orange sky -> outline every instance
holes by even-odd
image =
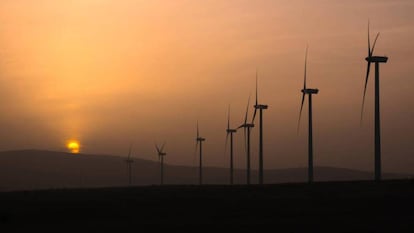
[[[300,1],[235,1],[208,0],[204,1],[73,0],[69,1],[41,0],[2,0],[0,5],[0,100],[1,150],[28,148],[63,150],[67,139],[80,139],[82,152],[126,155],[130,142],[134,141],[134,157],[157,160],[153,142],[166,140],[167,163],[191,165],[194,161],[195,125],[198,118],[203,136],[207,138],[205,146],[205,164],[213,166],[228,166],[228,155],[224,155],[224,146],[227,105],[232,104],[232,124],[240,125],[249,93],[254,94],[254,79],[256,67],[259,71],[260,99],[270,106],[265,113],[265,168],[272,168],[307,166],[306,113],[302,122],[300,136],[295,135],[301,94],[305,47],[309,43],[308,86],[320,89],[320,94],[314,97],[314,121],[315,165],[336,166],[372,170],[373,163],[373,80],[371,75],[363,127],[358,126],[366,63],[364,59],[367,54],[366,34],[367,18],[371,19],[372,33],[381,32],[375,54],[390,56],[389,63],[381,67],[382,140],[384,171],[414,172],[414,126],[411,122],[414,116],[414,102],[411,96],[414,82],[410,75],[414,74],[414,26],[414,2],[409,0],[335,1],[330,0]],[[245,167],[242,133],[235,136],[237,167]],[[254,167],[257,161],[257,129],[253,135]]]

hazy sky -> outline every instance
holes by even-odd
[[[199,120],[201,133],[205,138],[205,165],[228,166],[229,156],[224,154],[224,146],[227,106],[231,104],[233,126],[240,126],[249,94],[254,95],[255,71],[259,71],[259,100],[270,107],[264,114],[265,128],[265,168],[279,168],[307,166],[307,108],[306,104],[299,136],[296,131],[301,94],[305,47],[309,43],[308,86],[320,89],[320,93],[313,98],[314,116],[314,143],[315,165],[337,166],[369,170],[373,170],[373,75],[370,79],[363,126],[358,125],[366,65],[367,45],[367,19],[371,20],[372,38],[377,31],[381,32],[375,54],[389,56],[389,62],[381,66],[381,102],[383,165],[384,171],[414,172],[414,102],[412,95],[414,84],[414,1],[410,0],[266,0],[206,0],[202,1],[184,0],[141,0],[1,0],[0,6],[0,150],[31,148],[38,149],[65,150],[65,142],[71,138],[80,140],[83,153],[96,153],[126,155],[130,141],[134,143],[133,156],[156,160],[154,141],[166,141],[167,163],[194,165],[195,122]],[[236,167],[246,167],[242,132],[235,135]],[[253,133],[253,166],[257,166],[257,128]]]

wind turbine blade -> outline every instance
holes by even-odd
[[[371,54],[370,36],[370,22],[368,19],[368,57],[371,57],[372,52]]]
[[[226,134],[225,147],[224,154],[226,154],[227,150],[228,139],[229,133]]]
[[[129,159],[130,159],[132,148],[132,142],[129,147],[128,158]]]
[[[247,131],[246,127],[244,127],[244,147],[246,154],[247,152],[247,135],[246,131]]]
[[[300,110],[299,116],[297,130],[298,135],[299,133],[299,129],[301,117],[302,112],[305,98],[305,93],[303,93],[302,98]]]
[[[248,110],[249,108],[251,95],[249,95],[248,101],[246,109],[245,117],[244,122],[245,126],[247,124],[248,116]]]
[[[255,116],[256,118],[257,109],[255,108],[252,120],[252,124],[254,124]]]
[[[163,154],[164,150],[164,147],[166,143],[167,142],[164,142],[160,149],[160,153],[161,151]]]
[[[371,57],[374,51],[377,40],[380,34],[381,33],[377,33],[377,34],[374,41],[372,48],[370,52],[371,52],[370,54],[370,58]]]
[[[258,105],[258,72],[256,68],[256,96],[255,105]]]
[[[258,73],[256,69],[256,96],[255,105],[255,109],[252,120],[252,123],[254,123],[255,118],[257,111],[256,105],[257,107],[258,105],[258,76],[257,72]]]
[[[197,153],[197,152],[199,141],[197,139],[195,147],[195,153]]]
[[[361,111],[360,122],[362,124],[363,115],[363,111],[365,102],[365,98],[366,94],[367,86],[369,78],[370,69],[371,63],[369,60],[367,66],[367,71],[365,81],[363,96]]]
[[[156,149],[159,155],[160,151],[160,150],[157,144],[155,144]]]
[[[230,104],[228,107],[228,118],[227,121],[228,119],[227,124],[227,129],[230,129]]]
[[[304,74],[304,85],[303,89],[306,89],[306,85],[307,73],[307,61],[308,51],[308,47],[307,45],[305,55],[305,59]]]
[[[304,75],[304,86],[302,91],[303,91],[301,103],[301,105],[300,109],[298,122],[297,127],[297,134],[299,134],[300,123],[301,117],[302,112],[305,99],[306,84],[307,74],[307,63],[308,49],[308,45],[307,45],[305,54],[305,58]]]
[[[193,163],[196,164],[197,151],[199,142],[197,139],[194,152],[193,161]]]
[[[199,138],[199,125],[197,120],[197,138]]]

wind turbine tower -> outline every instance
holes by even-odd
[[[314,179],[313,180],[314,175],[313,168],[313,142],[312,121],[312,95],[314,95],[318,94],[319,90],[317,89],[307,88],[306,86],[307,70],[307,60],[308,48],[306,48],[305,59],[304,80],[304,85],[302,91],[301,89],[302,94],[302,98],[299,116],[298,125],[298,133],[299,131],[299,126],[303,107],[305,99],[305,95],[308,95],[309,110],[308,115],[309,120],[308,123],[308,183],[312,183]]]
[[[255,118],[257,110],[259,110],[259,184],[263,184],[264,177],[263,174],[263,125],[263,110],[264,110],[268,109],[268,105],[263,104],[259,104],[258,99],[258,79],[257,70],[256,72],[256,101],[254,107],[255,111],[254,111],[252,123],[254,123]]]
[[[202,145],[203,143],[206,139],[200,136],[199,130],[199,126],[197,121],[197,127],[196,144],[196,151],[198,147],[199,149],[199,183],[201,186],[203,182],[202,161]]]
[[[373,54],[377,40],[379,36],[378,32],[376,36],[372,48],[370,44],[370,38],[369,21],[368,23],[368,55],[365,59],[367,62],[367,69],[363,97],[361,113],[361,121],[362,123],[363,112],[365,101],[366,92],[370,70],[371,63],[375,63],[375,130],[374,134],[375,134],[374,138],[375,146],[375,164],[374,162],[375,170],[375,180],[380,182],[381,178],[381,140],[380,135],[381,137],[380,130],[380,93],[379,66],[380,63],[387,63],[389,57],[383,56],[373,56]]]
[[[228,114],[228,119],[226,132],[227,132],[226,136],[226,140],[225,149],[227,149],[227,145],[229,134],[230,136],[230,184],[233,185],[234,181],[234,172],[233,159],[234,161],[233,152],[233,134],[237,132],[237,130],[235,129],[231,129],[230,126],[230,107],[229,105]]]
[[[164,149],[165,143],[160,147],[159,148],[157,144],[155,145],[157,151],[160,164],[160,184],[163,185],[164,183],[164,157],[166,156],[166,152],[165,154]]]
[[[248,123],[248,111],[250,104],[250,97],[249,95],[244,121],[244,123],[237,128],[243,128],[244,130],[245,147],[246,151],[246,167],[247,165],[246,172],[246,182],[249,186],[251,183],[251,167],[250,148],[250,138],[251,128],[255,127],[253,123]]]
[[[126,160],[125,161],[127,165],[127,169],[128,183],[130,186],[132,183],[132,164],[134,161],[131,157],[132,143],[129,148],[128,156]]]

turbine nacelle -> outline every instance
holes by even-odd
[[[244,124],[243,127],[249,128],[247,127],[252,128],[255,126],[255,125],[251,123],[246,123],[248,124]]]
[[[388,61],[388,57],[384,56],[368,56],[370,57],[366,57],[365,59],[367,62],[374,63],[386,63]]]
[[[201,142],[206,140],[206,139],[201,137],[197,137],[196,140],[197,141]]]
[[[251,123],[245,123],[243,124],[238,127],[238,129],[241,128],[254,128],[255,125]]]
[[[320,91],[318,89],[314,89],[308,88],[307,89],[303,89],[300,91],[304,94],[316,94]]]
[[[235,129],[227,129],[226,132],[229,133],[235,133],[238,131]]]
[[[162,152],[161,152],[157,155],[162,156],[166,156],[166,153]]]
[[[255,107],[253,108],[258,109],[268,109],[268,105],[258,104],[253,106]]]

